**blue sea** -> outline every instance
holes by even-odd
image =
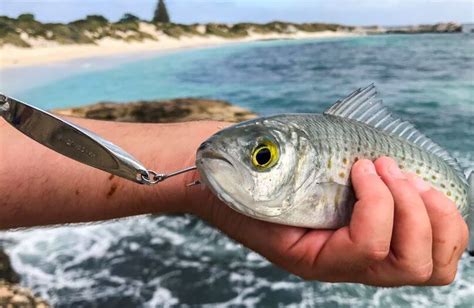
[[[37,106],[48,109],[83,105],[103,100],[121,102],[143,99],[160,99],[182,97],[200,97],[226,100],[265,115],[287,112],[321,112],[356,88],[375,82],[386,104],[397,115],[412,122],[423,132],[452,152],[465,168],[474,168],[474,33],[443,35],[400,35],[311,40],[258,42],[161,54],[90,59],[53,65],[0,71],[0,90]],[[275,267],[257,254],[243,247],[192,216],[142,216],[99,224],[59,227],[0,233],[0,242],[11,256],[15,267],[22,277],[22,284],[29,287],[58,307],[120,307],[191,306],[200,305],[226,307],[256,306],[267,307],[287,306],[300,307],[472,307],[474,302],[474,259],[463,256],[455,283],[445,287],[423,287],[377,288],[354,284],[334,284],[304,281]]]

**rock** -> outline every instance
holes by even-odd
[[[15,295],[11,288],[8,288],[3,285],[0,282],[0,304],[2,299],[9,299],[13,297]]]
[[[383,27],[376,25],[372,25],[374,26],[356,27],[354,30],[354,32],[361,34],[382,34],[387,33],[387,29]]]
[[[44,308],[50,307],[48,303],[44,300],[40,298],[33,295],[31,291],[25,288],[12,284],[0,280],[0,307],[5,307]]]
[[[93,119],[126,122],[155,123],[188,122],[186,121],[209,120],[235,122],[239,122],[254,118],[257,115],[246,109],[235,106],[227,102],[219,100],[188,98],[159,101],[143,101],[124,103],[103,102],[91,105],[76,108],[58,109],[51,111],[60,115],[81,117]]]
[[[401,34],[406,34],[429,33],[449,33],[462,32],[462,25],[452,22],[447,23],[440,23],[432,25],[420,25],[414,26],[392,27],[387,29],[386,33]]]
[[[8,256],[4,251],[0,249],[0,280],[3,280],[10,283],[19,283],[20,280],[18,275],[13,269],[11,265],[10,260]]]
[[[445,33],[458,32],[462,32],[462,25],[455,23],[451,23],[453,22],[449,23],[440,23],[435,25],[433,31],[439,33]]]
[[[25,295],[23,294],[16,294],[10,299],[10,303],[14,305],[26,305],[31,304],[31,302],[29,298]]]
[[[16,284],[20,281],[18,274],[17,274],[12,267],[8,255],[4,251],[0,249],[0,308],[6,307],[39,308],[45,308],[50,307],[48,303],[39,297],[35,297],[31,291]]]

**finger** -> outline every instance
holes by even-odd
[[[426,284],[431,285],[442,285],[449,284],[454,280],[457,270],[458,261],[467,245],[468,232],[467,227],[458,210],[455,204],[442,193],[432,189],[430,185],[415,175],[409,175],[409,183],[418,190],[427,210],[431,223],[433,242],[432,252],[433,256],[433,272],[431,278]]]
[[[336,231],[322,249],[316,263],[316,268],[323,277],[330,275],[332,281],[354,281],[356,272],[362,273],[370,263],[381,260],[387,257],[389,251],[393,219],[393,200],[389,190],[376,173],[375,167],[370,160],[360,160],[353,166],[351,174],[352,183],[358,201],[355,203],[350,225]],[[362,281],[364,277],[359,277]]]
[[[402,173],[397,164],[392,158],[382,157],[375,162],[376,168],[378,172],[390,190],[394,199],[394,226],[391,244],[391,259],[399,279],[405,283],[411,283],[415,284],[423,282],[430,278],[432,270],[432,233],[431,226],[428,214],[423,202],[418,192],[407,180],[406,176]]]
[[[394,202],[391,193],[387,187],[377,174],[374,164],[368,160],[363,160],[356,162],[352,169],[351,178],[353,187],[356,195],[357,201],[354,207],[350,225],[350,236],[352,240],[358,247],[372,255],[377,259],[383,259],[387,256],[389,249],[392,235],[394,211]]]

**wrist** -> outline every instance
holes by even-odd
[[[230,124],[225,122],[205,121],[201,121],[167,125],[165,129],[161,129],[157,136],[156,141],[151,148],[161,149],[157,154],[152,156],[148,155],[146,166],[152,166],[154,170],[160,173],[169,173],[196,165],[196,152],[201,143],[218,131]],[[215,203],[217,199],[203,184],[191,186],[187,186],[200,178],[197,169],[189,172],[170,178],[152,187],[154,195],[152,204],[155,204],[150,210],[151,212],[170,213],[188,213],[202,217],[207,209],[209,203]],[[163,144],[163,140],[168,141]]]

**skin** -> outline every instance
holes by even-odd
[[[467,244],[468,236],[467,226],[453,203],[416,176],[402,173],[392,159],[383,157],[374,162],[360,159],[353,167],[351,177],[357,199],[350,225],[336,230],[315,230],[274,224],[253,219],[237,213],[220,202],[208,189],[198,186],[186,188],[186,184],[198,179],[199,175],[195,172],[176,177],[152,187],[139,185],[78,163],[43,147],[20,133],[0,118],[0,228],[4,229],[76,222],[96,221],[149,213],[165,214],[172,213],[191,213],[207,221],[230,237],[262,255],[278,266],[304,279],[334,282],[353,282],[379,286],[422,285],[445,285],[451,283],[455,277],[459,260]],[[168,172],[193,165],[196,149],[207,137],[230,124],[209,121],[174,124],[138,124],[105,122],[81,119],[69,119],[74,123],[89,129],[127,150],[150,168],[162,172]]]

